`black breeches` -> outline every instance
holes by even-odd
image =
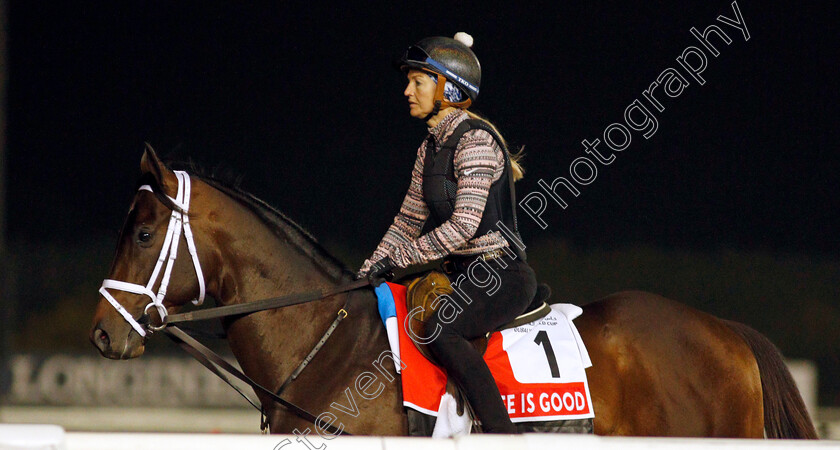
[[[512,433],[516,430],[510,420],[499,391],[483,358],[468,341],[486,334],[509,322],[526,311],[536,292],[537,285],[534,272],[526,262],[505,256],[495,260],[475,262],[468,271],[466,267],[448,276],[456,292],[444,302],[426,325],[426,339],[433,339],[427,346],[446,372],[463,390],[482,425],[483,432]],[[500,267],[503,262],[507,268]]]

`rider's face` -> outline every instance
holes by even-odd
[[[410,70],[407,74],[408,83],[404,93],[409,103],[410,115],[413,117],[423,119],[434,110],[434,97],[437,86],[427,73],[419,70]]]

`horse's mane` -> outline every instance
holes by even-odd
[[[207,170],[193,162],[185,164],[189,173],[248,208],[278,236],[292,243],[297,250],[309,257],[328,274],[337,280],[352,278],[353,274],[343,263],[328,252],[317,240],[314,236],[279,210],[266,202],[247,192],[240,187],[242,176],[234,177],[228,172],[220,176]],[[153,191],[159,192],[159,188]]]

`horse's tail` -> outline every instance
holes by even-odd
[[[751,349],[757,362],[760,374],[764,409],[764,430],[767,438],[782,439],[818,439],[817,433],[799,392],[787,367],[784,363],[780,351],[762,334],[746,325],[734,321],[724,320],[725,323],[747,343]]]

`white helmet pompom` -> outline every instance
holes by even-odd
[[[473,37],[467,33],[463,32],[457,32],[454,37],[455,40],[460,42],[462,43],[468,47],[472,47],[472,46],[474,42]]]

